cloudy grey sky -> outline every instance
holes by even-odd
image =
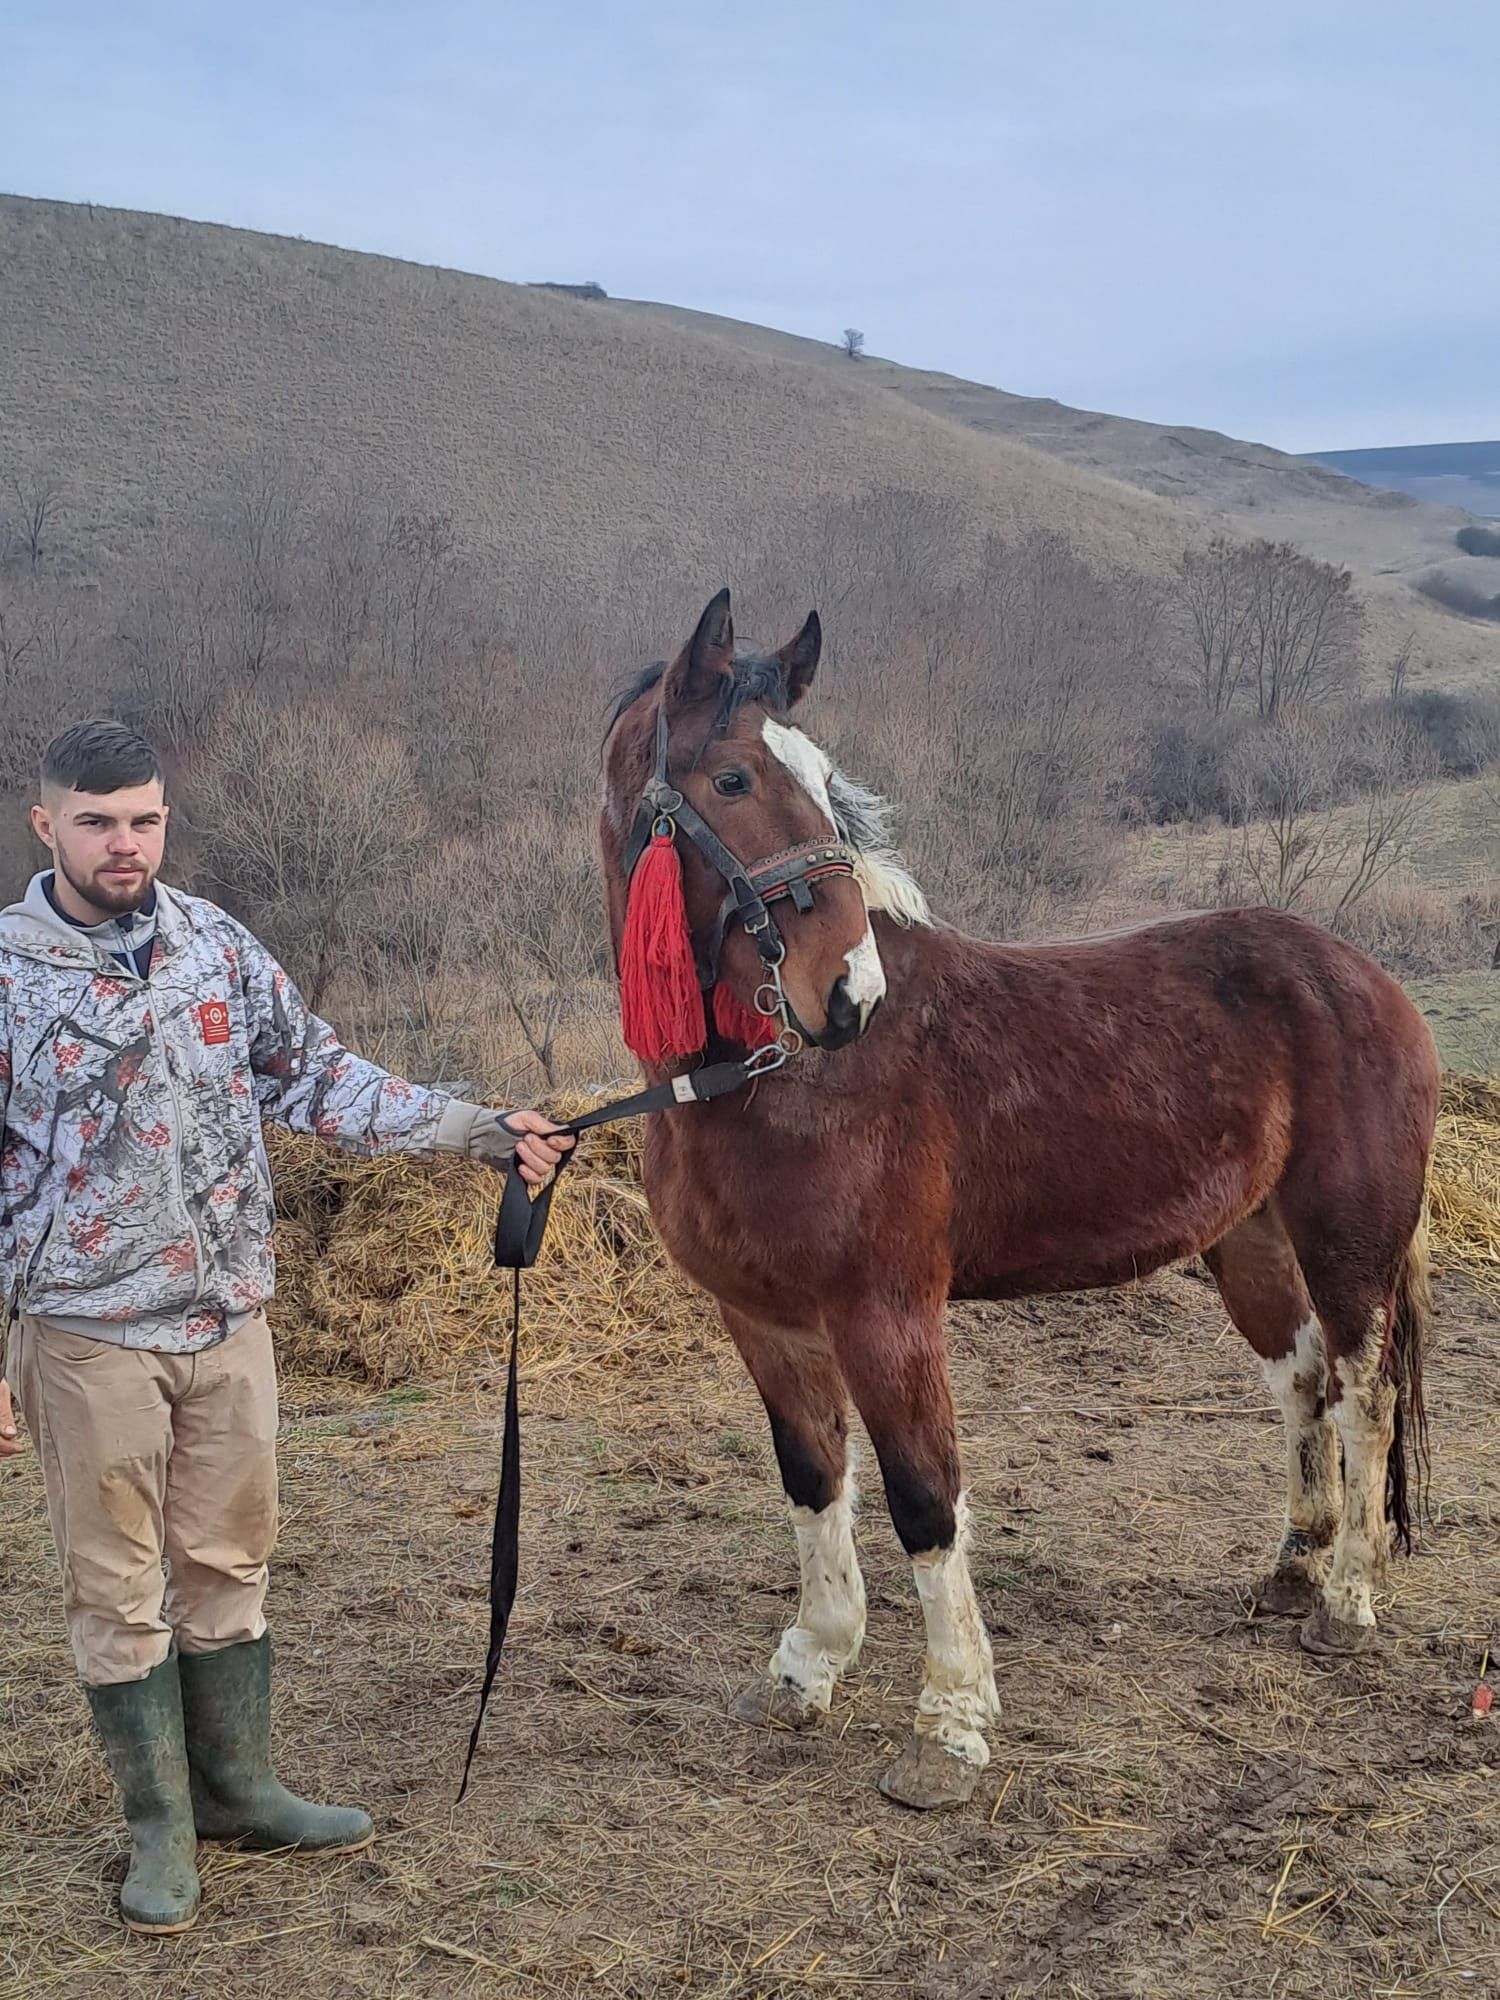
[[[532,0],[267,0],[235,9],[170,0],[61,0],[10,16],[0,57],[0,188],[182,214],[522,279],[595,277],[615,294],[662,299],[828,338],[854,323],[874,352],[1090,407],[1222,429],[1296,450],[1500,436],[1500,270],[1495,227],[1500,11],[1491,0],[1260,0],[1249,9],[1200,0],[902,0],[751,0]]]

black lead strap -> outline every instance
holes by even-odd
[[[520,1173],[514,1166],[508,1171],[497,1217],[494,1248],[495,1265],[513,1272],[512,1321],[502,1436],[501,1470],[491,1546],[489,1639],[482,1686],[456,1804],[464,1800],[489,1700],[502,1659],[519,1573],[520,1463],[518,1392],[518,1353],[522,1270],[533,1267],[544,1240],[553,1194],[570,1153],[538,1195],[531,1197]],[[576,1138],[588,1129],[730,1094],[780,1066],[784,1058],[780,1049],[769,1049],[741,1061],[716,1064],[585,1113],[557,1128]]]

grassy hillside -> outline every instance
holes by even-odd
[[[799,363],[832,380],[855,374],[893,398],[995,441],[1025,446],[1076,468],[1170,500],[1228,530],[1290,541],[1314,556],[1353,569],[1386,634],[1414,633],[1418,655],[1432,659],[1439,683],[1482,686],[1500,676],[1500,637],[1435,606],[1418,591],[1439,572],[1488,595],[1493,564],[1472,561],[1454,542],[1474,501],[1432,490],[1421,505],[1411,495],[1364,485],[1325,464],[1192,426],[1146,422],[1085,410],[867,356],[853,365],[833,346],[685,309],[642,303],[630,308],[654,324],[683,328],[769,363]]]
[[[248,460],[281,462],[319,480],[447,512],[462,543],[493,554],[506,573],[588,593],[640,576],[642,557],[688,599],[770,554],[795,595],[798,572],[814,575],[812,515],[828,502],[894,492],[942,505],[944,536],[923,562],[962,566],[988,535],[1056,530],[1089,562],[1155,576],[1209,526],[1291,536],[1317,555],[1353,565],[1374,605],[1370,652],[1381,657],[1415,629],[1419,676],[1461,685],[1500,671],[1500,634],[1426,606],[1405,583],[1451,548],[1452,522],[1258,446],[1083,413],[875,360],[850,365],[830,346],[665,308],[596,301],[293,240],[130,212],[0,197],[0,342],[7,360],[0,410],[0,470],[5,482],[54,480],[68,498],[67,536],[91,569],[133,563],[155,532],[187,520],[236,482]]]
[[[982,437],[881,392],[873,372],[834,373],[738,350],[616,306],[303,242],[125,212],[8,198],[0,200],[0,345],[7,358],[0,408],[0,468],[60,481],[91,556],[129,560],[153,525],[185,515],[224,486],[252,453],[317,467],[321,476],[449,512],[463,541],[502,554],[513,571],[544,572],[583,588],[612,587],[630,551],[658,550],[690,603],[785,530],[789,515],[827,499],[893,490],[941,498],[950,511],[957,554],[991,533],[1054,527],[1099,560],[1156,569],[1178,552],[1192,526],[1161,502],[1008,442]]]

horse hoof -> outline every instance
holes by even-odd
[[[1306,1618],[1320,1607],[1320,1589],[1316,1579],[1303,1570],[1287,1567],[1274,1570],[1254,1585],[1253,1594],[1256,1613],[1265,1616]]]
[[[734,1719],[750,1726],[804,1731],[815,1727],[821,1719],[821,1711],[810,1704],[787,1682],[761,1675],[742,1689],[732,1702],[731,1713]]]
[[[935,1810],[967,1804],[977,1785],[982,1767],[947,1749],[932,1738],[913,1735],[896,1760],[878,1779],[879,1790],[889,1799],[918,1810]]]
[[[1363,1625],[1336,1617],[1321,1603],[1299,1630],[1299,1643],[1304,1650],[1318,1657],[1338,1657],[1368,1652],[1376,1646],[1377,1641],[1375,1625]]]

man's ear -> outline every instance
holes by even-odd
[[[729,590],[726,586],[707,604],[691,640],[668,669],[663,685],[663,700],[669,709],[694,706],[718,694],[733,665],[734,637]]]

